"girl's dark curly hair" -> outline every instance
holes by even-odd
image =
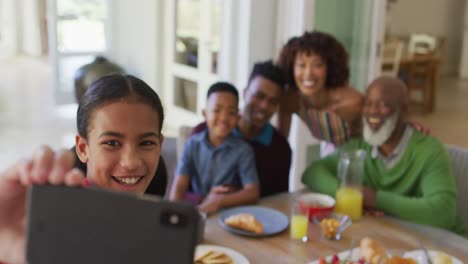
[[[327,67],[327,74],[325,83],[326,89],[333,89],[337,87],[346,85],[348,83],[349,75],[349,55],[341,43],[329,34],[317,31],[310,32],[305,32],[302,36],[289,39],[287,43],[283,46],[277,62],[278,66],[282,69],[288,84],[288,89],[298,90],[298,88],[294,79],[294,66],[296,55],[303,52],[307,54],[313,52],[322,57]]]

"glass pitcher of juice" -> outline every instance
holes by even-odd
[[[341,185],[336,194],[336,201],[335,210],[336,212],[348,215],[353,220],[358,220],[362,217],[363,203],[362,184],[364,169],[364,160],[366,154],[364,150],[355,150],[357,151],[344,152],[346,151],[341,152],[338,167],[338,177],[341,181]]]

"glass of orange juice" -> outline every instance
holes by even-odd
[[[338,166],[338,177],[341,181],[341,186],[336,193],[336,200],[335,211],[339,213],[348,215],[354,221],[358,220],[362,217],[363,205],[362,182],[364,170],[364,162],[366,154],[364,150],[355,150],[357,151],[345,152],[340,153],[340,160]]]
[[[309,221],[309,210],[301,205],[300,201],[298,197],[293,197],[291,201],[291,205],[290,228],[290,235],[292,239],[301,241],[305,243],[308,239],[307,235],[308,231]]]

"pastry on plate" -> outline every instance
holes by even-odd
[[[230,216],[224,220],[224,223],[229,226],[232,227],[257,234],[263,234],[263,226],[261,222],[256,219],[253,215],[245,213],[240,213],[242,214],[238,214]]]
[[[368,237],[366,237],[362,239],[360,244],[361,256],[367,263],[372,264],[388,263],[388,256],[385,249],[381,246],[379,245],[377,241]]]
[[[223,252],[213,251],[215,250],[210,250],[196,257],[194,263],[197,264],[232,264],[233,262],[232,258],[227,255]]]

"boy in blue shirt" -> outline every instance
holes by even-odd
[[[181,159],[178,164],[176,171],[176,176],[172,185],[170,196],[170,200],[185,200],[189,189],[197,196],[202,197],[199,209],[207,213],[214,212],[222,208],[243,204],[254,203],[259,199],[259,187],[253,149],[245,142],[231,134],[239,119],[238,110],[239,95],[236,88],[229,83],[219,82],[214,84],[209,88],[207,96],[207,107],[203,112],[207,125],[207,129],[189,138],[185,144]]]

